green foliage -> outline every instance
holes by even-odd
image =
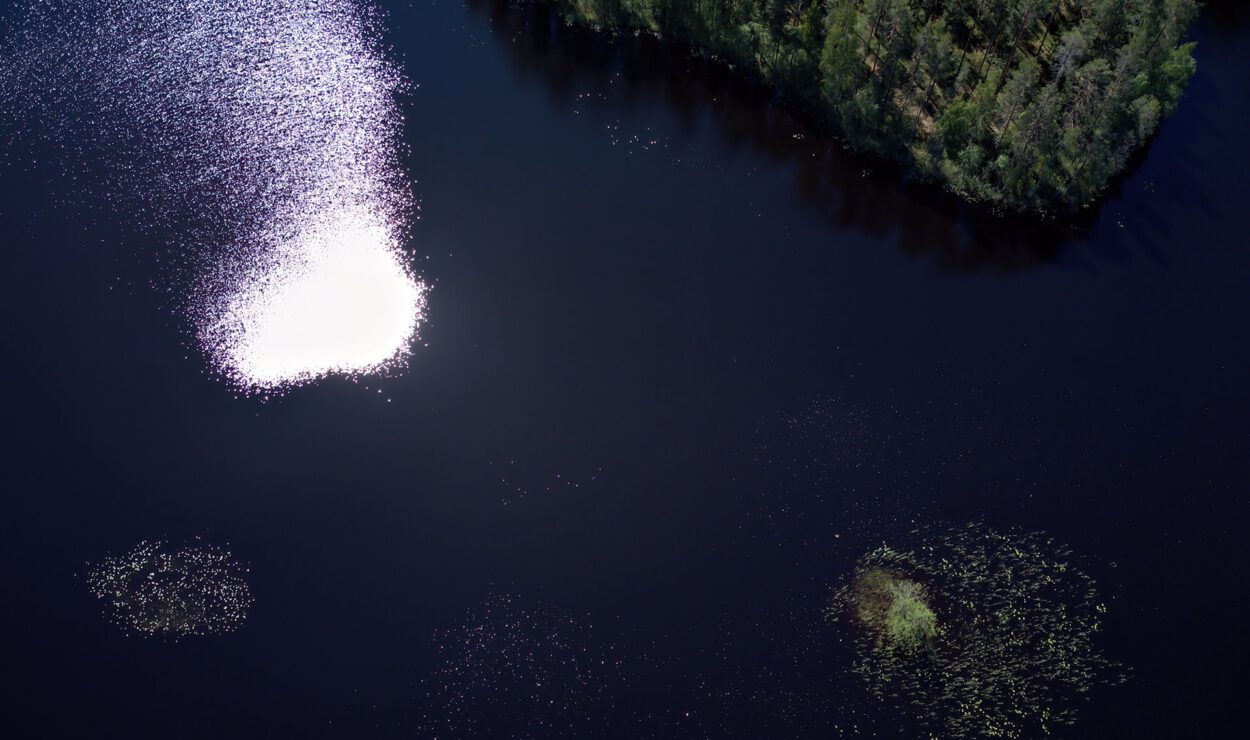
[[[1179,102],[1183,90],[1196,70],[1196,63],[1192,56],[1193,43],[1188,43],[1169,51],[1157,70],[1154,87],[1157,92],[1156,97],[1163,101],[1164,110],[1169,114],[1174,111]]]
[[[1121,683],[1126,677],[1122,667],[1104,657],[1095,641],[1107,611],[1092,578],[1083,572],[1073,553],[1042,534],[1000,533],[975,524],[952,529],[923,527],[908,534],[912,547],[901,550],[885,544],[859,558],[852,579],[833,592],[827,616],[855,653],[852,670],[862,678],[871,694],[903,711],[914,712],[927,737],[958,738],[975,737],[1042,738],[1074,722],[1081,697],[1097,685]]]
[[[960,152],[969,144],[972,138],[976,113],[971,102],[966,100],[956,100],[946,107],[938,118],[937,123],[944,150],[948,152]]]
[[[760,0],[544,0],[557,6],[570,20],[596,26],[644,29],[685,40],[748,68],[823,117],[856,148],[910,164],[918,177],[935,178],[963,196],[1013,209],[1035,211],[1071,210],[1092,202],[1156,130],[1161,117],[1174,111],[1196,66],[1185,34],[1198,13],[1196,0]]]
[[[913,651],[931,646],[939,634],[936,615],[930,606],[924,587],[884,568],[869,568],[857,574],[851,597],[858,619],[889,648]]]

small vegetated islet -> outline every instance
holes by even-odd
[[[946,738],[983,737],[1019,738],[1047,736],[1076,722],[1079,707],[1095,689],[1125,682],[1128,669],[1104,656],[1098,641],[1108,609],[1095,583],[1072,551],[1042,533],[997,532],[977,523],[956,528],[924,527],[905,536],[915,547],[900,550],[885,544],[861,556],[850,579],[833,592],[827,616],[853,657],[851,666],[871,695],[917,723],[927,735]]]

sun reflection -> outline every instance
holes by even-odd
[[[423,313],[425,292],[400,259],[385,221],[363,208],[345,209],[304,229],[288,244],[278,247],[253,274],[243,276],[221,304],[221,318],[205,329],[202,337],[228,376],[259,391],[310,380],[332,373],[357,374],[381,370],[400,358],[408,347]]]
[[[96,170],[94,158],[101,157],[110,183],[99,191],[117,194],[119,210],[140,229],[167,235],[174,254],[162,289],[183,312],[213,371],[246,393],[272,394],[333,374],[355,376],[402,367],[424,315],[425,287],[412,270],[405,246],[417,207],[401,162],[403,120],[397,100],[408,84],[383,43],[381,10],[370,0],[247,0],[25,0],[11,41],[0,39],[0,50],[13,61],[0,69],[1,114],[14,107],[19,120],[48,121],[39,128],[82,150],[81,170]]]

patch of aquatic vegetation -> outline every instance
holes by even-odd
[[[246,578],[247,569],[233,559],[230,553],[215,546],[198,542],[178,548],[162,541],[143,541],[123,555],[107,557],[89,568],[86,579],[90,592],[104,603],[107,618],[128,634],[175,639],[233,632],[244,622],[253,600]]]
[[[849,582],[834,593],[828,617],[851,631],[856,656],[853,667],[874,697],[914,709],[916,720],[938,737],[1032,737],[1075,722],[1077,701],[1098,685],[1124,682],[1124,669],[1105,658],[1094,644],[1107,610],[1092,579],[1075,564],[1072,552],[1042,534],[998,533],[978,524],[960,529],[915,531],[919,545],[907,551],[883,545],[861,557]]]
[[[862,623],[877,635],[882,645],[892,649],[915,650],[931,646],[938,635],[937,619],[932,609],[924,585],[902,578],[888,570],[874,567],[857,575],[851,596],[857,616]]]

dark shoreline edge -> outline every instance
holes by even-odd
[[[709,115],[728,148],[746,147],[794,168],[797,196],[829,221],[869,233],[895,232],[903,252],[932,260],[940,269],[969,274],[985,271],[1004,273],[1031,269],[1053,262],[1068,246],[1087,240],[1108,206],[1112,206],[1148,156],[1149,146],[1138,149],[1122,173],[1110,182],[1100,200],[1077,211],[1057,214],[1013,211],[965,199],[934,182],[915,178],[901,163],[855,151],[801,106],[755,74],[669,37],[592,27],[568,21],[548,0],[467,0],[468,9],[489,19],[498,32],[491,36],[514,61],[523,78],[539,83],[555,101],[586,84],[604,84],[619,72],[631,88],[626,98],[669,104],[684,118],[695,110]],[[1115,262],[1128,258],[1127,252],[1117,243],[1102,256]],[[798,130],[807,134],[806,140],[796,142],[791,135]]]
[[[894,172],[896,178],[912,186],[928,187],[976,208],[982,215],[1000,219],[1021,218],[1033,225],[1063,223],[1077,227],[1089,221],[1088,214],[1095,213],[1109,197],[1121,191],[1123,181],[1136,170],[1147,154],[1163,120],[1167,118],[1184,90],[1185,84],[1181,85],[1176,101],[1164,101],[1163,115],[1158,117],[1146,138],[1138,141],[1133,133],[1112,136],[1118,149],[1105,152],[1117,166],[1087,193],[1085,198],[1077,200],[1043,199],[1030,202],[1009,194],[987,179],[973,184],[976,189],[959,186],[943,168],[943,163],[932,159],[932,144],[927,168],[913,149],[914,139],[921,126],[917,123],[912,133],[913,141],[905,144],[891,133],[861,137],[862,141],[849,134],[838,118],[839,108],[848,102],[836,103],[814,88],[804,92],[797,83],[787,86],[784,81],[772,80],[764,73],[756,56],[763,49],[751,49],[751,60],[731,58],[734,50],[727,48],[722,52],[678,34],[668,34],[647,25],[621,0],[502,0],[505,5],[547,9],[567,27],[578,28],[615,40],[634,38],[651,40],[686,51],[688,55],[708,61],[739,77],[744,85],[768,91],[776,105],[781,105],[796,113],[822,136],[839,144],[842,149],[861,158],[867,167]],[[1179,27],[1176,49],[1192,63],[1194,17]],[[991,161],[997,154],[1001,160],[1005,153],[996,149],[983,151],[986,158],[980,168],[984,172],[993,171]],[[582,10],[583,5],[592,6],[594,13],[612,17],[601,22]],[[1043,174],[1038,174],[1033,190],[1035,196],[1042,187]],[[808,8],[828,7],[824,0],[812,0]],[[1004,79],[999,85],[999,91],[1009,88],[1014,80]],[[1163,35],[1164,21],[1152,16],[1152,20],[1161,22],[1157,42]],[[810,68],[817,71],[823,63],[808,61]],[[832,22],[832,9],[829,16],[821,16],[826,26]],[[938,139],[937,148],[942,151],[941,134],[932,134]],[[972,103],[973,93],[961,102]],[[1019,123],[1018,119],[1005,125],[1010,128]],[[1155,74],[1157,69],[1148,66],[1143,68]],[[1131,40],[1120,51],[1126,54]],[[1101,59],[1095,53],[1086,60]],[[1055,26],[1055,37],[1063,29]],[[984,132],[993,138],[994,129]],[[1059,15],[1063,2],[1054,11]],[[1043,90],[1034,89],[1034,98]],[[1074,181],[1069,181],[1069,187],[1077,187]],[[945,108],[961,101],[957,98]],[[912,74],[920,67],[918,60]],[[888,106],[879,113],[885,116]],[[822,73],[815,71],[818,81]],[[1123,66],[1131,71],[1137,67]]]

